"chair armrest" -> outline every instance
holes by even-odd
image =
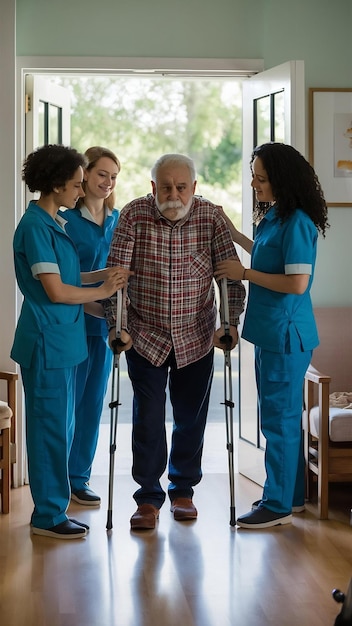
[[[316,384],[325,383],[330,383],[331,379],[331,376],[322,373],[317,370],[311,365],[310,365],[307,370],[305,375],[305,379],[312,382]]]
[[[0,371],[0,380],[7,380],[7,403],[11,409],[13,414],[13,417],[11,421],[11,461],[13,464],[16,460],[16,424],[17,420],[16,415],[16,411],[17,407],[16,402],[17,401],[16,394],[16,387],[18,379],[18,374],[14,372],[6,371]]]
[[[18,374],[13,372],[5,371],[0,371],[0,379],[7,381],[7,402],[13,412],[14,416],[16,415],[16,384],[18,380]]]
[[[324,475],[327,471],[327,461],[325,461],[328,457],[329,431],[329,395],[331,376],[323,374],[310,365],[305,375],[304,396],[304,401],[306,412],[307,429],[310,434],[310,412],[313,405],[317,403],[319,407],[319,440],[320,440],[318,453],[319,455],[319,461],[322,465]],[[317,397],[315,396],[314,387],[318,392]],[[322,460],[324,459],[324,465]]]
[[[18,380],[18,374],[14,372],[4,371],[0,371],[0,379],[6,380],[9,381],[14,380],[12,381]]]

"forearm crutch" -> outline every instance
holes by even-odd
[[[235,491],[234,468],[234,453],[233,422],[233,412],[234,404],[233,400],[232,381],[231,352],[232,338],[230,333],[229,309],[227,283],[227,279],[223,278],[221,281],[220,294],[221,292],[221,321],[224,328],[224,334],[221,338],[221,341],[224,345],[224,403],[225,408],[226,430],[229,474],[230,496],[230,525],[234,527],[236,522],[235,507]]]
[[[120,389],[120,353],[117,347],[124,345],[121,339],[122,316],[123,300],[123,291],[118,289],[117,294],[116,327],[116,339],[112,340],[113,358],[112,380],[111,391],[111,402],[109,403],[110,413],[110,439],[109,450],[110,454],[109,467],[109,482],[108,505],[106,529],[111,531],[112,525],[113,488],[114,476],[114,469],[116,445],[117,426]]]

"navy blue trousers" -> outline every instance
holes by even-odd
[[[137,504],[148,503],[160,508],[164,502],[166,495],[159,481],[166,468],[168,455],[165,425],[166,405],[166,385],[169,380],[170,399],[173,411],[173,427],[168,469],[169,486],[168,493],[171,501],[178,497],[193,497],[193,486],[199,483],[202,476],[201,461],[211,385],[213,377],[213,350],[201,359],[181,369],[177,369],[173,350],[162,366],[156,367],[132,348],[126,352],[128,370],[134,393],[133,402],[133,420],[132,443],[133,459],[132,476],[141,487],[133,494]]]

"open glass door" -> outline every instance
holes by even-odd
[[[258,74],[243,82],[243,183],[242,198],[243,202],[242,223],[243,232],[250,238],[254,237],[252,218],[254,198],[251,182],[251,174],[249,164],[252,151],[255,146],[270,141],[275,141],[291,144],[303,154],[305,153],[305,109],[304,86],[304,61],[291,61]],[[263,486],[265,480],[264,461],[265,441],[260,432],[254,369],[254,346],[241,338],[239,347],[240,359],[240,396],[238,456],[238,472]],[[250,267],[250,256],[242,250],[242,259],[245,266]]]
[[[70,92],[66,89],[51,82],[47,79],[36,75],[26,75],[25,82],[25,152],[26,156],[38,147],[50,143],[70,144],[70,117],[71,113]],[[27,470],[25,438],[25,423],[23,411],[18,411],[17,435],[18,439],[17,477],[16,482],[21,485],[28,481]],[[30,200],[37,197],[26,188],[24,194],[24,205],[21,209],[24,211]],[[22,297],[18,292],[18,297],[21,301]],[[20,310],[20,301],[17,306]]]
[[[25,119],[25,153],[27,155],[38,147],[44,145],[55,143],[69,145],[70,143],[70,91],[41,76],[33,75],[27,75],[25,85],[26,102]],[[33,196],[27,189],[26,194],[26,206]]]
[[[39,146],[51,143],[57,143],[69,145],[70,141],[70,91],[56,84],[41,76],[33,75],[27,75],[25,87],[26,91],[26,155]]]

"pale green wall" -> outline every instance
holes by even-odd
[[[55,2],[44,0],[16,0],[16,42],[17,56],[68,56],[222,58],[263,58],[265,69],[290,60],[303,60],[305,64],[306,98],[310,87],[352,87],[352,62],[351,42],[352,0],[243,0],[141,0],[62,0]],[[350,269],[350,234],[352,230],[352,208],[334,208],[329,211],[330,228],[325,241],[321,241],[313,293],[315,304],[326,305],[333,304],[352,305],[352,281]]]
[[[262,34],[258,24],[263,20],[262,15],[265,4],[260,0],[175,0],[62,0],[55,2],[44,0],[17,0],[17,54],[22,55],[66,55],[138,57],[245,57],[257,58],[261,56],[262,44]],[[254,26],[256,37],[248,36]]]
[[[44,0],[17,0],[17,55],[151,57],[263,58],[266,68],[294,59],[305,60],[307,86],[346,86],[352,82],[351,43],[352,0],[249,0],[155,0],[61,0],[55,3]]]
[[[305,60],[306,84],[311,87],[323,86],[334,87],[352,87],[351,38],[352,0],[283,0],[263,0],[264,14],[265,18],[264,22],[263,55],[266,67],[271,67],[281,62],[293,59]]]

